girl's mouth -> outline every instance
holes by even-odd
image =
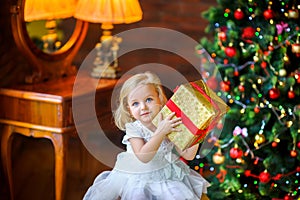
[[[151,113],[149,112],[144,112],[146,113],[142,113],[141,116],[149,115]]]

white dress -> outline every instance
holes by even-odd
[[[157,153],[151,161],[147,163],[140,162],[133,152],[132,148],[128,139],[134,137],[142,138],[146,141],[148,141],[154,133],[140,123],[140,121],[134,121],[136,122],[126,124],[126,134],[123,139],[122,143],[126,145],[126,152],[123,152],[118,155],[116,163],[112,171],[105,171],[98,175],[94,181],[93,185],[87,191],[83,199],[86,200],[114,200],[118,199],[125,200],[195,200],[201,198],[202,193],[207,193],[207,188],[209,184],[201,175],[191,169],[173,152],[174,146],[172,143],[167,140],[163,141]]]

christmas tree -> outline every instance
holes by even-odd
[[[300,193],[300,71],[300,19],[299,15],[300,1],[296,0],[278,0],[274,1],[260,0],[218,0],[218,6],[211,8],[203,13],[203,17],[210,21],[206,31],[214,37],[202,39],[196,49],[200,55],[204,48],[210,55],[216,67],[212,69],[210,64],[203,64],[203,76],[209,86],[217,92],[226,101],[230,108],[224,122],[217,126],[222,129],[221,135],[214,135],[213,130],[208,136],[208,141],[215,145],[205,158],[198,155],[195,160],[189,163],[192,168],[202,173],[211,183],[208,194],[211,199],[299,199]],[[217,70],[221,75],[222,81],[218,82],[216,75]]]

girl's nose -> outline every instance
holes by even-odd
[[[146,109],[146,104],[145,103],[141,103],[141,109]]]

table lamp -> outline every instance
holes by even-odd
[[[43,42],[43,51],[49,53],[54,52],[61,47],[61,43],[58,38],[56,31],[56,19],[63,19],[73,17],[74,12],[76,7],[77,0],[61,1],[63,0],[26,0],[24,8],[24,18],[25,22],[29,22],[41,20],[46,20],[45,26],[48,31],[48,33],[41,38]]]
[[[97,78],[117,78],[119,75],[120,69],[118,65],[117,53],[119,48],[119,44],[122,40],[120,37],[112,36],[111,31],[113,28],[113,24],[127,24],[131,23],[136,22],[142,19],[142,11],[138,0],[79,0],[75,12],[74,17],[78,19],[92,23],[101,23],[102,35],[100,38],[100,42],[97,43],[95,47],[96,51],[96,57],[94,61],[94,67],[91,73],[91,76]]]

